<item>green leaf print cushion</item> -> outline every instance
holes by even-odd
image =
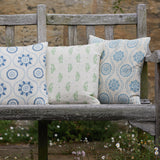
[[[73,46],[50,47],[48,47],[47,62],[47,79],[48,91],[49,103],[52,104],[80,104],[84,103],[95,104],[99,104],[99,102],[97,98],[98,94],[98,90],[99,68],[99,63],[101,54],[104,48],[103,42],[98,44],[81,45]]]

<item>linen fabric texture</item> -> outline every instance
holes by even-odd
[[[98,94],[98,90],[99,68],[99,63],[101,54],[104,48],[104,43],[101,43],[97,44],[82,45],[72,46],[50,47],[48,47],[47,64],[47,77],[48,91],[49,103],[52,104],[99,104],[99,102],[97,98]]]
[[[45,71],[46,54],[48,45],[47,41],[43,43],[21,47],[0,47],[0,104],[9,105],[15,105],[42,104],[46,104],[48,103],[48,99],[46,81],[46,69]]]
[[[140,104],[140,87],[141,73],[143,66],[144,57],[145,57],[149,48],[150,37],[141,38],[132,40],[123,39],[113,40],[106,40],[90,35],[89,39],[89,43],[95,43],[104,42],[104,50],[101,56],[100,64],[100,68],[99,91],[99,96],[98,94],[99,99],[102,104]]]

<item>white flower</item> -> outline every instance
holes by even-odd
[[[158,147],[155,147],[154,150],[157,151],[158,151]]]
[[[74,151],[71,152],[73,153],[71,154],[76,155],[76,152]]]
[[[57,125],[57,128],[60,128],[60,125]]]
[[[129,128],[132,128],[131,124],[130,126],[129,124]]]
[[[121,136],[119,136],[119,139],[121,139]]]
[[[59,135],[56,133],[53,135],[56,137]]]
[[[0,140],[3,140],[3,137],[0,137]]]
[[[29,137],[29,134],[27,132],[26,137]]]
[[[11,126],[10,129],[13,130],[15,128]]]
[[[51,142],[48,144],[51,146],[53,146],[53,143]]]
[[[17,157],[14,157],[15,160],[17,160]]]
[[[158,154],[159,156],[159,153],[157,149],[155,152],[156,157]]]
[[[116,147],[119,148],[120,147],[120,143],[116,143]]]
[[[115,142],[113,137],[111,137],[112,142]]]
[[[20,135],[21,134],[17,133],[17,137],[20,137]]]
[[[23,126],[21,129],[22,130],[24,130]]]
[[[134,136],[136,135],[132,134],[132,138],[136,137]]]
[[[5,136],[9,135],[7,134],[9,133],[4,133]]]
[[[58,143],[60,141],[58,137],[57,140]]]
[[[88,140],[86,136],[84,142],[86,142],[87,144]]]
[[[101,159],[104,160],[105,158],[105,156],[102,156]]]
[[[108,148],[108,146],[106,145],[104,145],[104,148]]]

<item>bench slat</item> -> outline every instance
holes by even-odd
[[[1,26],[10,25],[33,25],[37,24],[37,21],[36,14],[18,14],[16,15],[0,15],[0,24]]]
[[[89,35],[95,35],[95,26],[86,26],[86,29],[87,41],[89,40]]]
[[[68,26],[68,36],[69,42],[69,46],[74,45],[78,44],[77,43],[77,26]]]
[[[6,45],[9,46],[14,46],[15,44],[15,26],[6,26],[5,29],[5,35]]]
[[[105,39],[109,40],[113,40],[114,38],[114,30],[113,32],[114,27],[111,25],[107,25],[109,26],[105,26]]]
[[[107,25],[126,24],[137,24],[137,17],[136,13],[129,13],[127,14],[92,14],[71,14],[47,14],[47,24],[50,25]]]
[[[22,119],[29,120],[118,120],[122,120],[150,121],[155,121],[155,106],[153,105],[146,105],[148,104],[143,105],[113,104],[102,104],[98,105],[82,104],[76,104],[68,105],[64,104],[66,105],[45,105],[40,106],[30,105],[20,105],[16,106],[2,105],[0,108],[0,119],[19,119],[24,120]]]

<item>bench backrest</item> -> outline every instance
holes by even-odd
[[[146,12],[146,6],[143,4],[139,4],[137,7],[137,13],[117,14],[83,14],[79,15],[67,14],[46,14],[46,9],[45,5],[38,5],[37,10],[37,14],[33,14],[13,15],[1,15],[0,18],[0,26],[7,26],[5,27],[6,35],[6,42],[7,46],[11,46],[15,45],[14,37],[15,33],[15,26],[24,25],[37,25],[37,38],[38,42],[42,42],[46,41],[46,25],[63,25],[68,26],[68,37],[69,45],[73,45],[77,44],[77,26],[81,25],[86,26],[86,33],[87,39],[90,34],[95,36],[95,26],[97,26],[101,25],[105,26],[105,38],[109,40],[114,38],[114,26],[117,25],[134,25],[138,26],[136,28],[137,38],[144,37],[148,36],[147,35]],[[148,98],[148,88],[147,69],[147,65],[145,62],[144,64],[141,81],[141,98],[145,99]]]

